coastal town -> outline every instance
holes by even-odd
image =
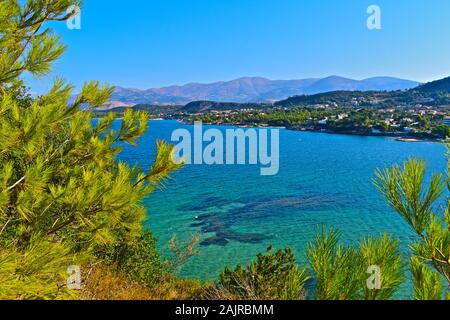
[[[336,104],[322,104],[313,106],[292,108],[284,107],[277,107],[265,110],[257,109],[227,110],[212,110],[207,112],[191,113],[178,113],[170,115],[159,115],[171,119],[178,119],[188,123],[199,121],[210,124],[219,125],[233,125],[243,127],[282,127],[293,130],[374,136],[390,136],[397,137],[401,140],[411,141],[424,139],[429,140],[441,140],[450,135],[450,109],[446,107],[436,107],[418,104],[412,107],[401,107],[379,108],[375,107],[365,108],[346,108],[340,107]]]

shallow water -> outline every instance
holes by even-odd
[[[199,231],[202,241],[198,254],[180,269],[180,274],[205,280],[217,278],[224,267],[248,262],[271,243],[278,248],[289,246],[293,248],[300,263],[306,263],[304,252],[308,243],[312,240],[318,226],[324,224],[340,230],[344,241],[354,243],[368,235],[377,235],[386,232],[400,239],[403,251],[408,254],[408,243],[415,238],[406,223],[391,210],[371,182],[376,168],[401,162],[412,156],[426,160],[430,172],[446,170],[445,146],[437,143],[405,143],[388,138],[325,134],[280,130],[280,173],[275,176],[260,176],[260,166],[219,166],[195,165],[187,166],[173,176],[173,180],[166,183],[164,190],[158,190],[145,201],[149,216],[146,226],[151,229],[158,238],[162,251],[174,233],[183,241]],[[148,132],[139,142],[138,147],[125,146],[120,158],[131,164],[138,164],[146,169],[150,166],[154,157],[156,139],[169,140],[173,130],[181,127],[192,128],[174,121],[151,121]],[[409,280],[402,288],[397,298],[410,298],[411,284]],[[205,126],[205,130],[212,127],[224,130],[228,127]]]

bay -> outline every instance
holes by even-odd
[[[298,262],[306,266],[305,250],[320,225],[327,225],[340,230],[344,243],[356,243],[367,235],[379,235],[385,232],[400,240],[402,251],[408,256],[408,244],[416,238],[404,221],[390,209],[383,197],[373,185],[371,180],[376,169],[405,161],[409,156],[426,160],[430,174],[435,171],[442,172],[446,170],[445,145],[430,142],[416,143],[399,142],[390,138],[353,136],[291,131],[282,129],[280,133],[280,172],[274,176],[260,176],[260,166],[192,165],[186,166],[144,201],[149,213],[146,227],[152,230],[159,241],[161,251],[165,252],[170,239],[174,234],[182,241],[186,241],[196,233],[201,234],[201,244],[198,248],[198,253],[179,270],[180,275],[206,280],[216,279],[224,267],[249,262],[271,243],[277,248],[290,247],[294,249]],[[155,145],[157,138],[169,141],[173,131],[178,128],[193,130],[191,126],[174,121],[150,121],[148,131],[139,141],[137,147],[125,145],[119,158],[131,165],[137,164],[146,170],[150,167],[155,155]],[[409,299],[411,291],[411,280],[409,278],[396,297]],[[216,128],[222,131],[230,127],[204,125],[205,129]]]

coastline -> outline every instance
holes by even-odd
[[[395,140],[399,142],[409,142],[418,143],[422,142],[437,143],[442,143],[445,141],[441,139],[423,138],[410,135],[391,133],[369,133],[349,131],[335,131],[323,129],[322,130],[310,129],[303,129],[289,128],[288,126],[287,130],[308,132],[312,132],[329,134],[340,135],[347,135],[367,137],[377,137],[390,138]]]
[[[283,129],[291,131],[310,132],[326,134],[341,135],[346,135],[366,137],[377,137],[390,138],[395,140],[395,141],[407,143],[445,143],[445,139],[431,138],[424,138],[408,135],[392,133],[385,134],[381,133],[369,133],[350,131],[334,131],[326,129],[316,129],[301,127],[302,128],[291,126],[276,126],[264,125],[264,124],[256,126],[250,125],[245,125],[237,123],[205,123],[206,125],[227,126],[245,129],[253,128],[260,129]],[[187,125],[193,125],[193,122],[187,122],[181,119],[172,119],[156,118],[154,119],[149,119],[149,121],[176,121],[182,124]],[[94,117],[93,120],[97,120],[101,119],[101,117]],[[123,120],[122,116],[114,119],[117,120]]]
[[[292,126],[271,126],[262,124],[257,126],[248,125],[244,125],[237,123],[203,123],[208,125],[229,126],[240,128],[275,129],[283,129],[292,131],[309,132],[328,134],[341,135],[347,135],[367,137],[376,137],[391,138],[398,142],[413,143],[422,143],[426,142],[431,143],[445,143],[445,139],[440,139],[422,138],[409,135],[392,133],[384,134],[367,133],[351,131],[335,131],[324,129],[314,129],[302,127],[301,128]],[[186,125],[194,125],[181,119],[180,119],[175,120]]]

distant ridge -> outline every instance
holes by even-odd
[[[116,87],[111,99],[116,105],[121,103],[125,106],[138,104],[183,105],[193,101],[206,100],[210,101],[244,103],[274,102],[293,96],[307,94],[314,94],[340,90],[357,90],[361,91],[376,90],[385,91],[410,89],[416,87],[421,83],[413,81],[389,77],[377,77],[361,80],[357,80],[336,76],[332,76],[323,79],[275,80],[259,77],[245,77],[229,81],[224,81],[206,84],[192,83],[181,86],[173,86],[144,90]]]
[[[450,77],[434,81],[421,85],[415,89],[413,90],[418,91],[424,93],[431,93],[446,92],[450,93]]]

